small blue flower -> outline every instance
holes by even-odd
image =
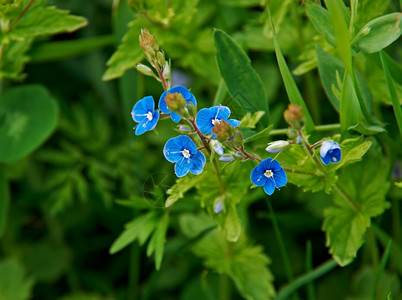
[[[195,107],[196,105],[196,100],[194,96],[188,89],[184,87],[179,85],[172,88],[162,94],[159,101],[159,108],[163,113],[168,114],[170,113],[171,119],[176,123],[180,121],[181,119],[180,115],[174,112],[171,112],[168,108],[165,99],[168,93],[172,94],[177,93],[181,94],[187,103],[187,104],[190,102],[194,104]]]
[[[320,156],[322,161],[324,165],[327,165],[332,162],[335,163],[340,161],[341,159],[341,151],[340,147],[338,143],[333,141],[324,141],[321,146],[320,151]]]
[[[204,167],[206,162],[205,156],[202,152],[197,150],[197,148],[195,144],[189,137],[184,135],[180,135],[180,136],[169,139],[166,143],[163,150],[164,155],[169,162],[175,163],[175,172],[178,177],[182,177],[186,175],[189,171],[195,175],[202,173]]]
[[[212,129],[216,123],[220,123],[222,119],[223,120],[227,121],[230,126],[237,127],[240,123],[240,121],[233,119],[228,119],[231,113],[230,109],[226,106],[218,105],[220,106],[215,106],[208,108],[204,108],[199,111],[196,119],[196,123],[200,130],[204,134],[212,134]]]
[[[159,111],[155,111],[154,106],[155,106],[153,96],[147,96],[137,102],[134,106],[131,113],[133,120],[138,123],[134,128],[136,128],[135,134],[140,135],[147,131],[154,129],[159,119]]]
[[[221,213],[223,210],[223,204],[221,200],[218,202],[217,202],[214,208],[214,212],[217,214]]]
[[[251,180],[255,185],[260,186],[264,186],[264,190],[268,195],[272,195],[275,189],[275,187],[279,189],[280,187],[284,186],[287,182],[287,177],[285,172],[281,166],[278,161],[268,158],[261,162],[252,170],[251,175]]]

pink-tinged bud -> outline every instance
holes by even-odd
[[[175,92],[177,93],[168,93],[165,98],[165,101],[167,106],[170,111],[178,113],[179,111],[184,112],[184,111],[186,107],[186,102],[182,94]]]
[[[230,125],[226,121],[222,119],[220,122],[216,122],[213,128],[212,129],[213,131],[216,135],[218,140],[221,141],[231,141],[234,136],[235,136],[236,132],[236,128]]]
[[[284,118],[286,122],[294,128],[300,128],[304,122],[304,117],[302,111],[302,107],[294,104],[289,104],[288,108],[284,113]]]
[[[154,62],[157,56],[157,52],[159,51],[159,47],[154,36],[150,34],[148,30],[144,28],[145,29],[141,29],[141,33],[139,37],[140,45],[144,52],[150,62]]]

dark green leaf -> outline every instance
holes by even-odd
[[[7,259],[0,262],[0,300],[24,300],[31,299],[31,295],[34,282],[31,278],[26,278],[25,271],[16,261],[11,259]]]
[[[164,251],[164,246],[166,239],[166,234],[169,224],[169,214],[165,213],[157,225],[150,241],[147,248],[147,256],[150,256],[154,251],[155,253],[155,266],[156,270],[159,270],[161,265]]]
[[[2,168],[0,168],[0,238],[2,237],[6,224],[10,202],[9,195],[8,183],[6,177]]]
[[[37,85],[28,85],[17,87],[7,90],[2,96],[0,104],[0,161],[7,163],[14,162],[22,158],[27,155],[40,145],[52,132],[56,126],[58,115],[58,108],[55,100],[44,87]]]
[[[342,131],[345,131],[352,126],[356,125],[362,121],[362,113],[358,99],[354,88],[353,83],[348,73],[344,72],[343,84],[341,93],[340,112],[340,119],[341,127]]]
[[[258,111],[264,111],[266,113],[261,120],[264,125],[268,125],[269,114],[267,98],[263,86],[261,79],[252,66],[250,60],[246,54],[237,44],[233,39],[224,32],[220,30],[215,30],[214,34],[218,65],[222,76],[225,81],[229,92],[235,101],[239,103],[246,112],[254,113]]]

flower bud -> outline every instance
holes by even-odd
[[[167,80],[170,80],[171,73],[170,72],[170,66],[169,62],[166,62],[163,68],[163,78]]]
[[[182,94],[175,92],[177,93],[167,93],[165,100],[167,106],[170,111],[178,113],[178,112],[183,111],[185,110],[186,106],[186,102]]]
[[[152,69],[145,65],[141,64],[137,64],[136,69],[141,73],[147,76],[154,76],[154,74],[152,70]]]
[[[157,54],[157,61],[160,66],[165,66],[166,62],[164,54],[162,51],[158,51]]]
[[[213,149],[216,153],[220,155],[224,155],[224,151],[222,146],[220,142],[216,140],[211,140],[210,144]]]
[[[224,120],[219,121],[221,122],[216,122],[213,127],[212,130],[216,135],[218,140],[221,141],[226,141],[230,140],[230,142],[235,135],[236,133],[236,128],[228,124],[229,123]]]
[[[277,141],[269,143],[267,148],[266,149],[267,152],[274,153],[280,152],[282,150],[290,144],[288,141],[280,140],[278,141]]]
[[[179,131],[188,132],[192,130],[187,126],[185,125],[180,125],[179,127]]]
[[[286,122],[294,128],[301,128],[304,122],[304,117],[302,111],[302,107],[294,104],[289,104],[288,108],[284,113],[284,118]]]
[[[220,200],[215,204],[214,208],[214,212],[217,214],[221,213],[223,210],[223,205],[222,200]]]
[[[144,52],[148,60],[152,63],[154,62],[157,57],[157,52],[159,51],[159,47],[154,36],[150,34],[148,30],[146,29],[141,29],[141,33],[139,37],[140,45]]]

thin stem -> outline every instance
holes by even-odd
[[[315,126],[315,131],[318,132],[332,131],[339,130],[341,127],[339,123],[335,124],[333,124],[319,125]],[[272,130],[267,134],[270,135],[287,135],[289,131],[288,127],[283,129],[276,129]]]
[[[249,153],[244,149],[243,144],[240,149],[235,148],[237,149],[234,150],[240,151],[247,159],[255,160],[259,162],[263,161],[262,160],[261,158],[255,155],[253,155]]]
[[[328,261],[319,266],[312,271],[305,274],[299,277],[298,278],[281,289],[277,296],[276,300],[283,300],[288,299],[289,296],[295,291],[301,287],[314,280],[318,278],[319,278],[333,269],[337,266],[337,263],[333,260],[332,259]]]
[[[219,84],[218,89],[216,93],[214,98],[213,105],[215,106],[223,102],[224,98],[226,94],[225,84],[223,79],[221,79]]]
[[[312,270],[312,246],[311,240],[309,240],[306,245],[306,268],[307,272],[311,272]],[[312,280],[311,282],[307,283],[307,294],[308,300],[315,300],[314,284]]]
[[[224,273],[223,272],[220,276],[219,293],[219,300],[229,300],[231,299],[230,284],[230,279],[228,275]]]
[[[160,69],[158,64],[156,62],[155,67],[155,68],[157,72],[165,92],[166,91],[170,89],[169,84],[165,79],[163,75],[163,71]]]

